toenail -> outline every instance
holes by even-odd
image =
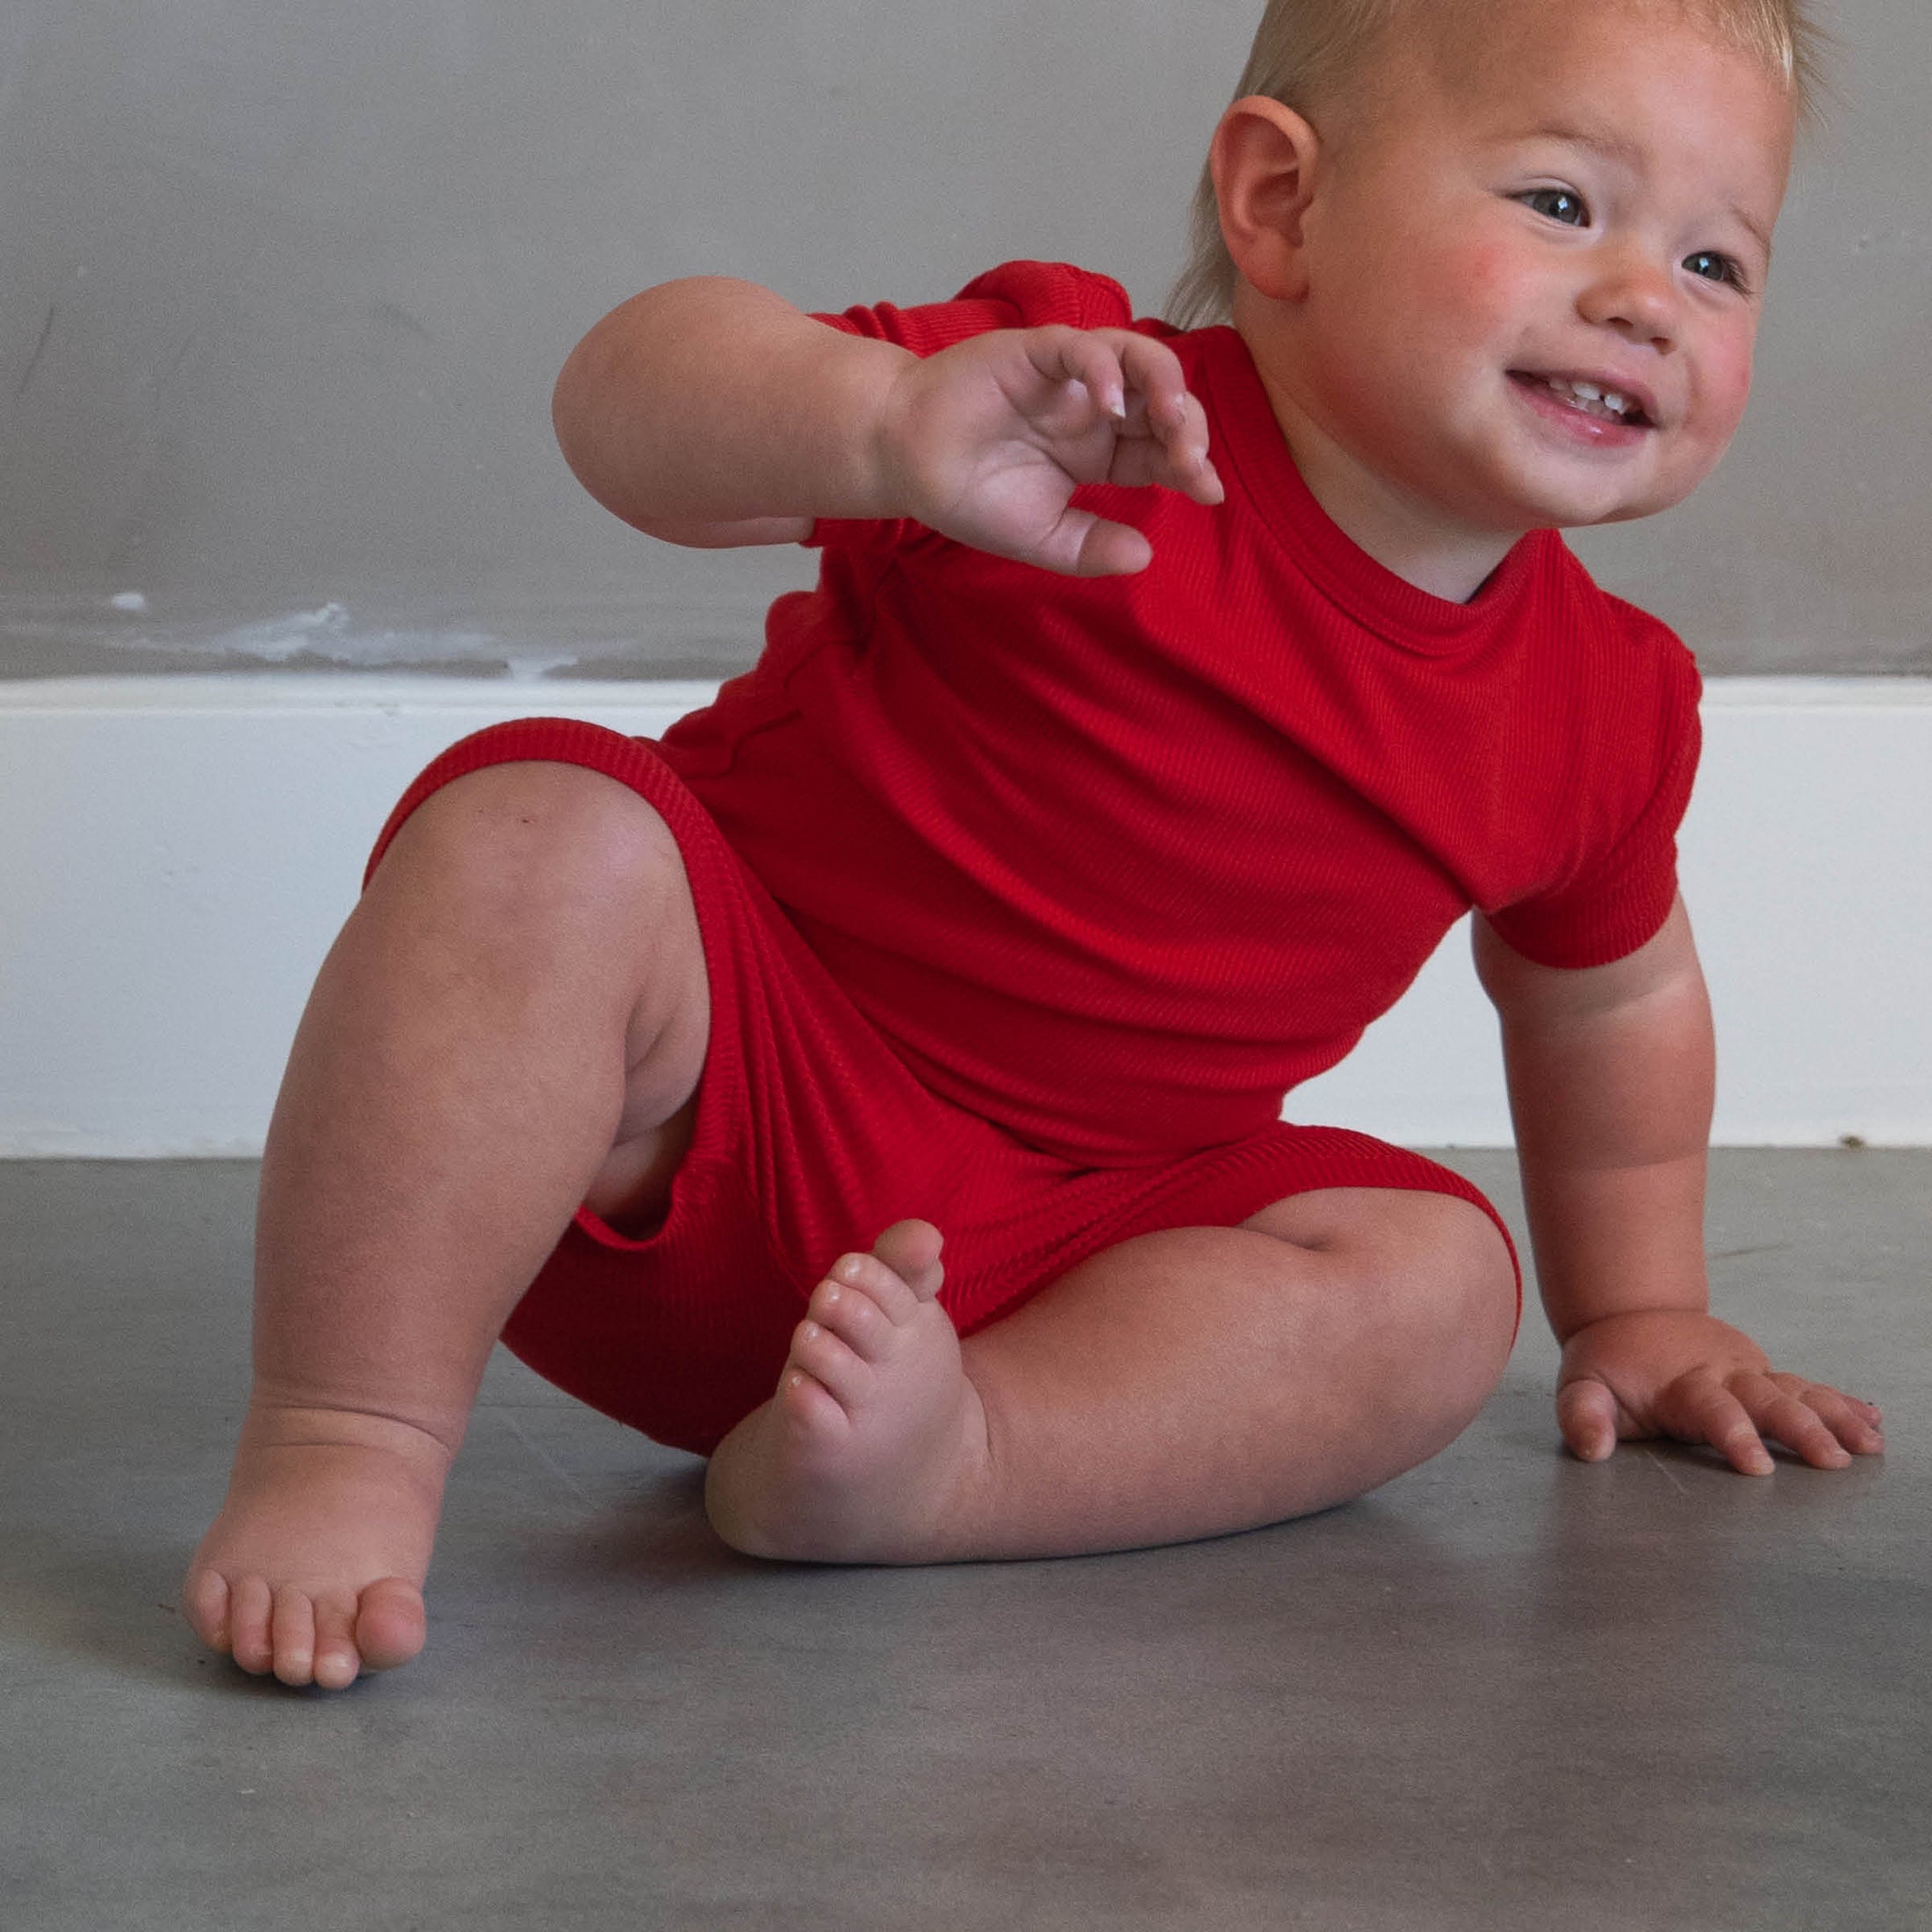
[[[848,1283],[855,1283],[860,1280],[863,1265],[862,1258],[854,1255],[842,1258],[834,1270],[835,1274]]]
[[[840,1297],[840,1290],[837,1286],[828,1284],[824,1292],[823,1300],[828,1305],[837,1302]]]
[[[809,1342],[818,1337],[821,1331],[818,1324],[807,1320],[801,1324],[800,1337],[802,1341]]]

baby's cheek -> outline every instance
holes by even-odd
[[[1469,321],[1477,324],[1519,318],[1525,294],[1525,278],[1517,251],[1503,244],[1474,244],[1439,256],[1435,281],[1445,300]]]
[[[1730,442],[1744,415],[1750,391],[1753,371],[1753,343],[1749,338],[1721,344],[1705,360],[1701,379],[1706,436],[1716,442],[1719,452]]]

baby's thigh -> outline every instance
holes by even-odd
[[[684,846],[658,804],[623,775],[566,760],[524,756],[481,764],[423,790],[386,837],[371,891],[454,907],[479,936],[477,949],[550,987],[588,1038],[605,1040],[624,1076],[610,1153],[589,1189],[589,1204],[621,1227],[654,1217],[690,1139],[696,1090],[705,1065],[711,1020],[710,979]],[[679,809],[660,775],[649,772],[673,812]],[[575,1056],[560,1051],[555,1064],[569,1066]]]
[[[384,860],[384,874],[407,858],[443,875],[502,938],[549,967],[551,977],[581,987],[587,1022],[620,1027],[638,1099],[660,1118],[688,1100],[702,1068],[710,1018],[709,986],[691,882],[680,841],[657,805],[623,781],[596,769],[562,761],[526,760],[490,765],[451,780],[417,806]]]

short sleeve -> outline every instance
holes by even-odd
[[[1128,327],[1132,325],[1131,305],[1124,287],[1112,278],[1065,263],[1020,261],[1006,263],[972,280],[951,300],[907,308],[889,304],[850,308],[839,314],[821,314],[816,319],[848,332],[892,342],[924,357],[991,329],[1063,325],[1085,328]]]
[[[1632,733],[1626,750],[1633,761],[1654,775],[1654,782],[1633,820],[1604,854],[1553,890],[1493,912],[1489,922],[1510,946],[1538,963],[1572,970],[1605,964],[1634,952],[1657,934],[1669,915],[1677,893],[1676,835],[1690,799],[1701,752],[1701,729],[1698,707],[1701,686],[1694,661],[1680,642],[1657,624],[1666,642],[1653,734]]]
[[[1067,263],[1015,261],[976,278],[948,301],[905,308],[888,303],[849,308],[840,314],[818,314],[814,319],[848,333],[893,343],[924,357],[991,330],[1062,325],[1085,328],[1141,327],[1168,332],[1165,325],[1134,324],[1128,292],[1114,279]],[[892,545],[918,527],[903,523],[820,518],[804,543],[814,547]]]

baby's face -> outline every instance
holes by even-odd
[[[1771,233],[1784,194],[1794,129],[1789,93],[1756,63],[1685,23],[1670,6],[1500,0],[1479,57],[1391,55],[1390,96],[1370,126],[1344,139],[1308,218],[1308,293],[1301,346],[1308,411],[1349,453],[1459,531],[1509,532],[1635,518],[1676,504],[1712,471],[1730,441],[1744,409]]]

